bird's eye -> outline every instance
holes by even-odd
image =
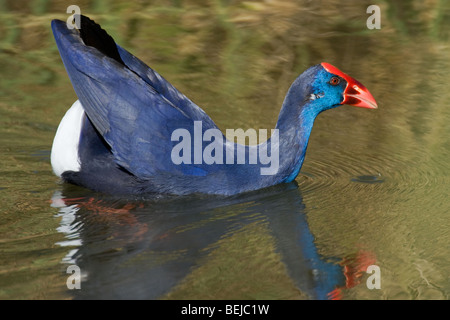
[[[340,82],[340,78],[336,77],[332,77],[329,82],[331,85],[335,86],[339,84]]]

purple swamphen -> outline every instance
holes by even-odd
[[[289,89],[282,106],[276,127],[267,140],[254,145],[237,144],[223,135],[209,116],[199,107],[176,89],[159,74],[120,46],[95,22],[84,16],[80,16],[80,29],[70,29],[66,22],[52,20],[52,29],[61,57],[78,98],[62,119],[54,140],[51,155],[52,170],[65,181],[97,191],[114,194],[129,194],[134,195],[150,193],[178,195],[196,193],[231,195],[293,181],[300,171],[315,118],[321,112],[344,104],[373,109],[378,108],[374,98],[363,85],[330,64],[323,63],[310,67],[295,80]]]

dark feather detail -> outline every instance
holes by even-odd
[[[80,30],[79,28],[80,35],[85,45],[90,46],[95,48],[101,52],[105,55],[111,58],[124,65],[125,65],[121,58],[114,40],[106,31],[101,28],[99,24],[95,23],[94,21],[83,15],[80,15]]]

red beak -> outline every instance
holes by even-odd
[[[340,104],[345,104],[365,108],[374,109],[378,108],[377,104],[374,98],[367,88],[359,82],[353,78],[344,73],[337,68],[328,63],[324,62],[320,64],[325,68],[325,70],[346,80],[347,85],[344,91],[344,101]]]

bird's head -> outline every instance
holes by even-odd
[[[306,97],[310,102],[309,104],[319,112],[339,106],[344,104],[359,107],[373,109],[377,109],[377,103],[372,95],[365,86],[329,63],[323,62],[315,68],[311,87],[309,88],[310,92]]]

